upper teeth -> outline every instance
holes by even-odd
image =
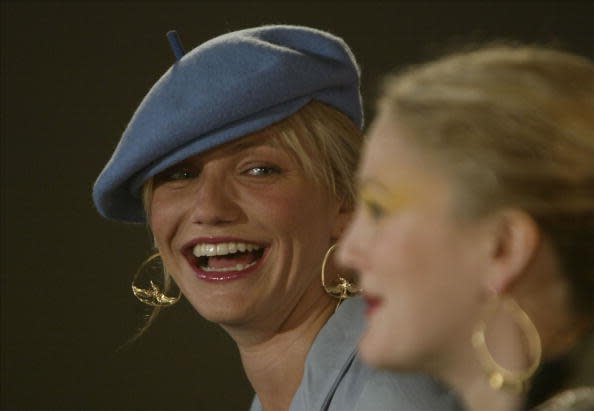
[[[195,257],[210,256],[218,256],[230,254],[238,252],[249,252],[263,248],[258,245],[249,243],[239,242],[227,242],[225,243],[219,243],[215,244],[209,243],[196,244],[193,249],[193,253]]]

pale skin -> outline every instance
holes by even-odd
[[[216,149],[190,158],[161,174],[155,181],[155,187],[151,202],[150,224],[165,265],[188,300],[204,318],[220,324],[237,343],[246,374],[266,410],[287,410],[302,378],[306,356],[317,334],[333,312],[335,301],[324,293],[319,282],[319,271],[325,251],[340,235],[349,215],[340,202],[311,180],[285,150],[269,142],[272,137],[260,132]],[[256,271],[231,281],[205,281],[199,278],[184,253],[184,246],[195,239],[222,240],[230,238],[261,245],[265,248]]]
[[[360,199],[352,224],[345,234],[339,250],[339,261],[359,271],[361,285],[372,306],[367,329],[360,346],[363,359],[373,366],[397,370],[427,372],[441,379],[455,389],[470,410],[506,411],[520,409],[524,395],[492,388],[471,344],[472,331],[484,314],[484,307],[496,296],[511,295],[527,313],[539,331],[545,359],[567,351],[576,335],[575,316],[570,307],[570,293],[551,244],[528,214],[518,209],[501,208],[483,217],[464,218],[456,201],[459,188],[449,171],[413,143],[409,131],[402,127],[386,112],[372,126],[360,169]],[[530,362],[521,333],[509,313],[499,309],[490,321],[487,336],[489,348],[500,364],[512,369],[525,369]]]

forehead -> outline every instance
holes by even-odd
[[[379,116],[372,124],[369,130],[361,166],[358,177],[361,188],[367,190],[380,191],[390,195],[405,195],[420,199],[424,199],[431,203],[451,198],[453,194],[453,182],[446,171],[435,160],[430,153],[418,146],[414,141],[414,135],[390,116],[384,115]]]
[[[427,177],[431,174],[427,172],[428,159],[426,155],[410,141],[411,139],[410,133],[401,126],[394,119],[382,114],[370,127],[366,143],[360,176],[382,176],[385,180],[396,179],[394,180],[415,176],[419,177],[423,176]]]

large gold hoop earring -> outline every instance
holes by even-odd
[[[534,324],[526,313],[517,303],[512,297],[506,297],[502,299],[497,298],[487,307],[486,315],[482,321],[476,326],[472,336],[472,343],[481,364],[489,377],[489,383],[493,389],[509,389],[517,393],[525,392],[528,387],[528,381],[533,376],[540,364],[542,352],[540,336]],[[530,365],[524,370],[509,370],[498,364],[490,352],[486,342],[485,334],[487,326],[487,321],[493,316],[500,306],[510,314],[524,334],[525,334],[528,346],[528,351],[531,361]]]
[[[325,282],[325,275],[327,263],[330,256],[338,244],[332,244],[327,251],[322,262],[321,277],[321,283],[324,290],[327,294],[339,300],[334,311],[336,311],[343,300],[357,296],[361,291],[360,289],[345,278],[341,274],[336,274],[335,285],[327,286]]]
[[[181,291],[178,287],[178,292],[176,296],[169,296],[161,289],[167,290],[170,284],[176,284],[165,271],[162,262],[160,254],[156,253],[145,260],[136,272],[133,278],[131,288],[135,297],[143,303],[151,306],[160,307],[167,307],[176,303],[181,298]],[[156,285],[160,282],[164,283],[162,286]],[[156,279],[162,276],[162,280]]]

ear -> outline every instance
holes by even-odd
[[[492,222],[491,241],[489,249],[489,272],[486,278],[488,290],[497,294],[502,294],[508,291],[521,276],[526,272],[537,252],[540,242],[540,229],[532,217],[523,211],[512,209],[506,209],[493,216]]]
[[[339,205],[332,232],[332,238],[337,241],[345,231],[351,220],[354,211],[352,206],[347,204],[346,200],[342,200]]]

